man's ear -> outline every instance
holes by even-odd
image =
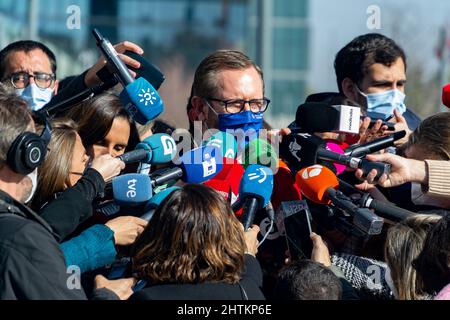
[[[344,78],[341,84],[344,95],[348,98],[356,102],[359,101],[358,97],[360,96],[359,95],[355,87],[355,85],[353,81],[349,78]]]
[[[192,107],[189,111],[188,114],[189,120],[193,122],[196,121],[203,121],[207,119],[207,114],[208,110],[205,110],[206,105],[203,99],[197,96],[193,96],[191,99],[191,103]]]

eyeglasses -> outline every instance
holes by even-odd
[[[30,82],[30,78],[33,77],[35,82],[38,87],[42,89],[46,89],[50,87],[55,80],[55,74],[50,74],[38,72],[35,72],[34,75],[30,74],[26,72],[16,72],[11,75],[10,80],[13,86],[17,89],[22,89],[28,86]]]
[[[227,113],[234,114],[239,113],[243,111],[247,102],[250,107],[250,109],[253,113],[264,112],[267,110],[270,100],[264,97],[265,98],[259,99],[246,100],[240,99],[225,100],[213,98],[206,98],[207,100],[219,102],[225,109]]]

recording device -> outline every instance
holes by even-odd
[[[414,214],[414,213],[408,210],[401,208],[390,202],[382,201],[373,198],[369,193],[365,193],[357,189],[351,185],[340,179],[339,180],[339,189],[346,194],[349,195],[350,199],[357,205],[364,208],[374,209],[377,214],[382,217],[388,219],[392,221],[401,221]]]
[[[345,150],[345,155],[347,156],[359,158],[364,157],[368,154],[374,153],[385,149],[389,147],[394,146],[394,142],[403,138],[406,136],[406,131],[402,130],[403,131],[395,132],[392,134],[385,137],[382,137],[366,143],[353,145]]]
[[[125,108],[135,121],[143,125],[159,116],[163,110],[163,103],[159,95],[156,90],[147,80],[142,77],[135,79],[133,78],[124,62],[119,58],[118,54],[112,45],[107,39],[103,37],[97,29],[93,29],[92,32],[97,42],[97,45],[101,51],[106,60],[110,69],[122,84],[124,88],[120,96]]]
[[[252,225],[257,211],[267,206],[273,191],[273,172],[267,167],[259,165],[249,165],[245,171],[240,184],[239,194],[239,207],[241,204],[243,208],[242,221],[244,226],[244,230],[248,230]],[[238,206],[234,206],[235,210]]]
[[[281,214],[284,220],[285,235],[290,256],[292,261],[303,258],[309,259],[311,257],[312,247],[312,242],[310,238],[312,231],[311,223],[312,219],[311,213],[305,200],[297,200],[295,201],[286,201],[282,202],[278,210],[278,214]]]
[[[339,182],[336,176],[332,171],[325,167],[320,165],[313,166],[304,168],[297,173],[296,180],[304,196],[315,203],[327,205],[332,205],[350,214],[353,218],[353,224],[368,235],[376,235],[381,233],[382,228],[384,221],[368,209],[356,206],[351,200],[338,190]]]

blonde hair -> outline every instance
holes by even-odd
[[[71,187],[70,179],[70,175],[73,153],[75,146],[77,134],[77,127],[74,121],[70,119],[63,118],[53,120],[51,124],[52,130],[51,139],[48,146],[48,151],[45,160],[38,170],[38,183],[35,195],[31,203],[31,207],[35,210],[39,210],[45,202],[48,202],[55,193],[62,191],[67,187]]]
[[[391,227],[388,231],[385,246],[385,255],[386,261],[391,271],[391,276],[395,287],[398,293],[398,299],[403,300],[417,300],[424,299],[426,295],[420,288],[417,282],[417,273],[413,266],[413,262],[419,255],[423,248],[428,231],[441,219],[442,216],[426,214],[416,214],[406,219]]]

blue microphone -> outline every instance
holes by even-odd
[[[157,208],[173,191],[180,189],[181,188],[177,186],[173,186],[161,191],[153,196],[147,203],[145,207],[144,212],[145,212],[140,218],[149,222]]]
[[[152,196],[152,184],[149,176],[142,174],[126,174],[113,178],[112,183],[113,196],[115,201],[118,205],[131,206],[135,206],[143,204],[150,200]]]
[[[235,137],[229,133],[219,131],[208,139],[203,142],[203,145],[209,146],[213,146],[218,147],[221,152],[223,158],[228,158],[235,159],[237,155],[237,143]]]
[[[146,150],[148,155],[147,159],[140,161],[152,164],[164,164],[172,161],[176,154],[176,144],[173,138],[167,134],[159,133],[160,134],[155,134],[148,137],[138,144],[137,145],[135,150]]]
[[[221,171],[223,166],[223,159],[220,151],[217,147],[207,146],[203,146],[184,153],[179,159],[180,163],[175,167],[167,169],[158,173],[154,173],[151,177],[152,181],[152,186],[155,187],[164,184],[169,181],[181,179],[183,181],[187,183],[202,183],[209,180]]]
[[[164,111],[163,103],[157,91],[147,80],[142,77],[135,79],[133,78],[124,62],[119,58],[118,54],[108,39],[104,38],[97,29],[93,29],[92,32],[97,41],[97,45],[101,51],[113,73],[122,84],[125,89],[121,92],[120,96],[125,108],[135,121],[143,125],[159,116]]]
[[[240,202],[244,204],[243,209],[242,221],[245,231],[249,229],[253,223],[257,210],[263,209],[269,203],[273,190],[273,173],[271,169],[267,167],[259,165],[249,165],[246,170],[240,184],[240,188],[239,192]]]

